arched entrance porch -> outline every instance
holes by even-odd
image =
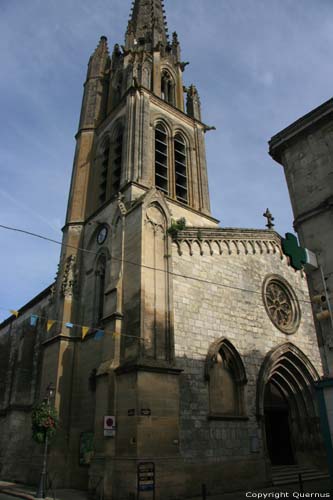
[[[290,465],[295,463],[294,453],[291,441],[290,420],[290,407],[287,399],[277,386],[272,382],[267,382],[264,397],[264,419],[266,443],[268,455],[272,465]]]
[[[261,423],[262,433],[266,447],[266,454],[272,465],[287,465],[295,463],[301,465],[318,465],[322,463],[323,455],[318,417],[313,384],[319,377],[318,373],[310,361],[300,349],[291,343],[285,343],[267,354],[260,371],[257,384],[257,417]]]

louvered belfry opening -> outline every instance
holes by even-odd
[[[176,199],[184,203],[188,203],[188,191],[187,170],[187,166],[186,145],[185,141],[181,134],[176,134],[174,141],[175,169],[176,195]]]
[[[169,192],[168,187],[168,156],[167,133],[165,127],[161,124],[157,124],[155,131],[155,182],[156,188],[162,190],[167,196]]]
[[[110,147],[109,143],[110,142],[106,143],[103,149],[102,157],[100,174],[99,189],[99,203],[102,204],[106,201],[107,191],[107,184],[108,172],[110,153]]]
[[[105,290],[106,268],[106,259],[104,255],[101,255],[98,260],[96,273],[95,296],[95,308],[97,315],[96,317],[97,325],[101,325],[102,320],[104,316],[104,306]]]
[[[113,142],[112,166],[111,185],[111,196],[119,192],[120,185],[122,164],[123,142],[123,132],[120,128],[117,133]]]

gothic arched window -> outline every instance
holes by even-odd
[[[155,184],[156,188],[162,191],[168,195],[169,191],[168,186],[168,154],[167,133],[165,127],[161,124],[157,124],[155,131]]]
[[[108,138],[104,143],[102,150],[100,169],[99,181],[98,190],[99,195],[98,200],[99,198],[99,204],[103,204],[106,200],[107,196],[107,187],[108,175],[110,155],[110,143]]]
[[[244,366],[238,353],[231,343],[227,340],[213,344],[207,357],[206,364],[206,377],[209,381],[209,396],[210,416],[213,417],[237,418],[245,416],[244,393],[244,387],[247,381]]]
[[[106,269],[106,259],[105,255],[101,255],[98,259],[96,268],[95,295],[95,314],[94,314],[97,325],[100,325],[104,316],[104,305],[105,291]]]
[[[111,182],[110,197],[119,192],[121,175],[122,165],[123,139],[123,128],[118,128],[116,132],[112,141],[111,148],[111,159],[110,163],[111,165]]]
[[[161,95],[162,99],[170,104],[174,105],[175,103],[175,86],[172,78],[168,72],[168,71],[164,70],[162,73],[161,82]]]
[[[178,200],[184,203],[188,203],[188,192],[187,169],[187,163],[186,144],[184,139],[182,135],[178,133],[175,137],[174,142],[174,152],[175,174],[175,191],[177,200]]]
[[[104,141],[98,163],[99,161],[98,180],[97,178],[98,186],[97,185],[98,192],[98,206],[103,205],[107,201],[115,194],[119,192],[121,178],[123,145],[123,128],[119,127],[115,132],[112,139],[108,138]]]

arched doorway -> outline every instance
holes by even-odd
[[[315,464],[321,461],[322,451],[318,417],[313,383],[319,379],[319,375],[310,361],[301,350],[291,343],[286,343],[268,353],[263,363],[259,374],[257,386],[257,417],[261,423],[263,436],[266,444],[266,453],[272,465],[307,464]]]
[[[287,399],[277,386],[272,382],[268,382],[266,385],[264,399],[264,408],[266,441],[268,454],[272,465],[289,465],[295,463],[290,427],[290,407]]]

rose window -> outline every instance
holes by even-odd
[[[263,298],[266,310],[273,324],[283,332],[288,334],[295,333],[298,328],[300,321],[300,310],[298,301],[295,293],[287,281],[282,278],[282,277],[274,275],[267,278],[264,283],[263,290]]]

